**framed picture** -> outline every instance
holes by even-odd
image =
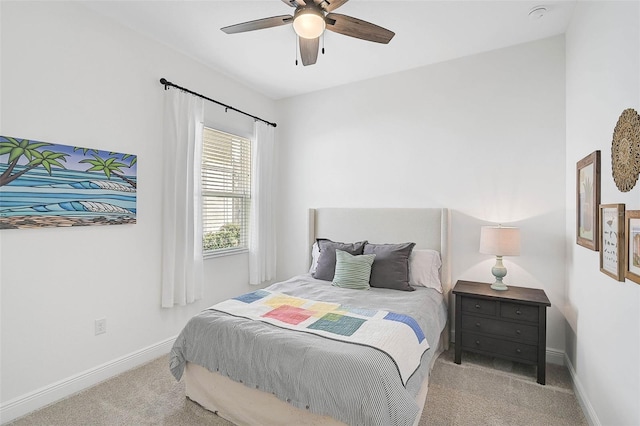
[[[600,252],[600,271],[619,281],[625,281],[625,241],[624,237],[625,233],[625,204],[600,204],[599,225],[600,236],[599,240]]]
[[[626,211],[625,217],[626,261],[626,268],[625,277],[634,282],[640,284],[640,210],[635,210],[633,211]]]
[[[599,224],[598,215],[598,210],[600,202],[600,152],[598,149],[577,163],[576,178],[576,240],[577,244],[595,251],[599,251],[599,235],[598,228]]]
[[[137,159],[136,155],[6,136],[0,136],[0,230],[103,225],[135,224],[137,215]]]

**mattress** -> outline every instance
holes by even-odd
[[[424,393],[426,380],[440,344],[440,336],[446,324],[447,313],[443,295],[434,290],[420,287],[411,292],[384,289],[354,290],[335,288],[329,282],[317,280],[306,274],[269,286],[266,290],[309,299],[340,304],[363,309],[386,310],[413,317],[424,332],[430,347],[421,357],[419,365],[404,386],[393,360],[386,353],[371,347],[343,342],[307,333],[293,331],[262,322],[238,317],[209,309],[191,319],[176,341],[171,354],[171,371],[178,380],[182,377],[186,364],[190,364],[190,373],[197,372],[187,390],[207,408],[216,409],[221,402],[209,403],[196,383],[198,376],[206,376],[205,370],[219,378],[226,378],[241,386],[275,398],[298,410],[319,416],[328,416],[332,419],[348,424],[377,425],[413,425],[421,411],[420,395]],[[234,403],[253,405],[257,399],[253,398],[240,402],[236,396]],[[231,387],[220,383],[214,386],[224,386],[226,394]]]

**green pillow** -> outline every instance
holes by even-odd
[[[341,250],[336,250],[336,261],[335,274],[332,283],[332,285],[344,288],[355,289],[367,289],[370,287],[369,283],[371,272],[371,268],[376,255],[375,254],[361,255],[353,255]]]

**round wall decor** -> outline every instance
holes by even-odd
[[[634,187],[638,179],[640,172],[640,115],[633,109],[630,108],[625,110],[621,114],[614,130],[611,152],[613,178],[618,188],[621,192],[628,192]]]

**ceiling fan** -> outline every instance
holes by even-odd
[[[394,37],[395,33],[384,28],[357,18],[332,12],[349,0],[281,0],[289,6],[296,9],[293,15],[280,15],[241,23],[221,28],[224,33],[231,34],[269,28],[285,25],[292,23],[299,40],[300,53],[303,65],[311,65],[316,63],[319,47],[319,37],[324,33],[325,29],[341,34],[369,41],[386,44]]]

